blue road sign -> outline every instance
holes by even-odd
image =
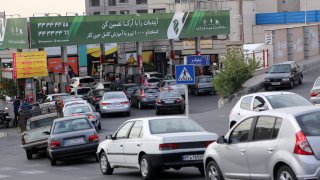
[[[205,66],[210,65],[210,56],[199,55],[197,56],[187,56],[187,64],[191,64],[196,65]]]
[[[176,65],[176,73],[175,75],[177,84],[195,84],[195,74],[194,65]]]

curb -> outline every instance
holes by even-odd
[[[0,139],[6,137],[7,137],[8,134],[3,132],[0,132]]]

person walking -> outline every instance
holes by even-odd
[[[16,128],[18,124],[19,109],[20,107],[20,100],[19,96],[17,96],[14,101],[13,103],[14,115],[13,128]]]

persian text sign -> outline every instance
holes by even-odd
[[[0,48],[18,48],[22,49],[24,48],[28,48],[28,39],[27,24],[27,20],[26,18],[8,19],[4,19],[6,18],[0,16]]]
[[[127,42],[136,41],[145,41],[167,39],[172,39],[187,38],[199,36],[209,36],[221,34],[229,34],[230,30],[230,22],[229,11],[219,11],[215,12],[207,11],[205,12],[200,11],[196,12],[187,12],[169,13],[153,14],[100,16],[83,16],[47,17],[30,17],[30,32],[31,30],[30,44],[32,48],[86,44],[107,43]]]
[[[48,76],[47,64],[47,60],[46,53],[44,52],[16,52],[18,53],[13,53],[13,61],[14,77],[15,79],[26,78],[37,77]]]

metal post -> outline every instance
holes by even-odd
[[[103,62],[105,62],[105,58],[106,60],[105,55],[105,47],[104,43],[101,43],[100,46],[100,80],[101,84],[103,80],[102,74],[103,76]]]
[[[263,68],[267,67],[265,65],[265,49],[263,49]]]
[[[61,49],[61,54],[62,62],[63,72],[61,76],[60,85],[60,92],[62,93],[66,92],[66,88],[68,85],[68,65],[67,48],[66,46],[62,46]]]
[[[189,117],[189,113],[190,115],[189,110],[189,102],[188,89],[188,85],[185,85],[185,102],[186,110],[185,108],[186,114],[186,116]],[[187,65],[187,56],[184,56],[184,65]]]
[[[142,59],[142,43],[140,42],[136,42],[137,53],[138,63],[139,72],[141,75],[140,80],[141,78],[140,82],[143,83],[144,83],[145,79],[144,78],[144,71]]]
[[[200,37],[195,37],[195,47],[196,45],[195,50],[195,55],[201,55],[201,46]]]
[[[169,49],[170,47],[169,54],[170,52],[169,57],[169,66],[167,74],[172,74],[172,69],[173,61],[175,58],[174,44],[174,40],[172,39],[170,39],[169,42]]]

